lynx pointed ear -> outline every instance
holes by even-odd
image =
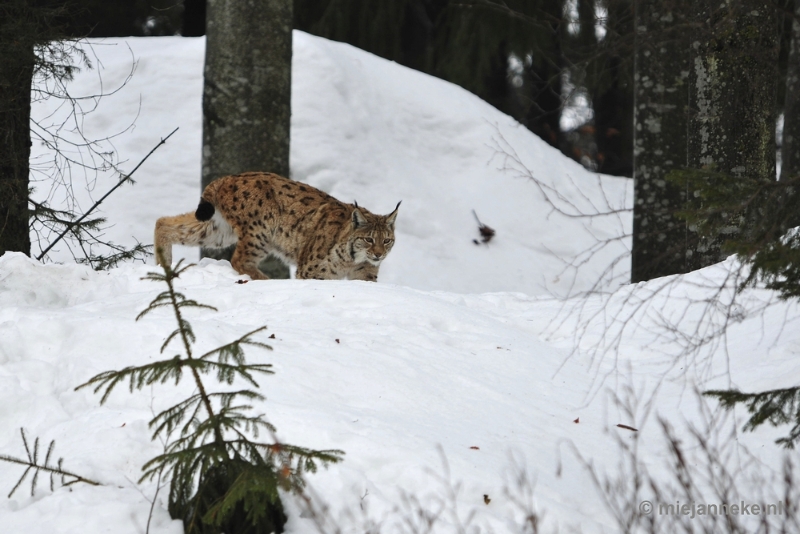
[[[394,226],[400,204],[403,202],[401,200],[397,205],[394,211],[387,216],[387,220],[386,221],[389,226]]]
[[[352,216],[352,221],[355,228],[357,228],[366,224],[367,224],[367,220],[360,208],[356,204]]]

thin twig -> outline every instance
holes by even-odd
[[[65,235],[71,231],[73,227],[79,224],[107,198],[113,192],[126,182],[131,180],[131,177],[145,161],[179,129],[176,127],[173,131],[159,142],[136,166],[130,173],[126,175],[102,197],[86,212],[79,218],[75,221],[68,224],[66,228],[62,232],[36,259],[39,261],[53,248],[56,243],[62,239]]]

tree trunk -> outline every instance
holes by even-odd
[[[694,54],[690,78],[692,113],[689,126],[688,167],[698,169],[703,168],[730,175],[733,180],[775,181],[775,106],[780,27],[778,13],[769,0],[743,0],[729,4],[721,4],[715,0],[702,0],[695,3],[697,21],[701,24],[701,38],[691,43]],[[723,240],[734,236],[700,236],[690,244],[688,266],[691,271],[723,260],[725,255],[719,248]]]
[[[184,8],[181,35],[185,37],[195,37],[205,35],[206,21],[206,0],[184,0],[183,5]]]
[[[620,36],[634,36],[634,6],[631,0],[610,0],[605,2],[607,13],[605,25],[606,36],[598,45],[604,49],[601,78],[608,77],[609,82],[603,83],[599,80],[593,83],[592,103],[596,133],[598,172],[620,176],[633,177],[633,118],[634,104],[632,61],[631,63],[633,49]]]
[[[30,131],[31,88],[35,59],[33,46],[36,36],[36,24],[29,24],[32,15],[23,1],[11,1],[0,9],[0,79],[0,256],[7,251],[18,251],[30,255],[29,217],[28,210],[29,164],[31,142]]]
[[[720,244],[734,235],[702,236],[675,215],[684,205],[692,191],[683,191],[664,180],[665,175],[672,169],[705,169],[728,175],[734,180],[770,181],[775,179],[774,109],[776,90],[779,28],[777,10],[766,0],[744,0],[727,4],[709,0],[679,0],[662,4],[653,0],[639,0],[636,13],[635,122],[634,167],[635,190],[632,282],[698,269],[724,259]],[[736,232],[741,222],[732,221],[722,232]],[[759,217],[759,213],[751,212],[746,217]],[[743,227],[753,226],[744,221]]]
[[[687,119],[689,50],[686,35],[686,1],[637,0],[635,8],[634,125],[634,218],[633,222],[632,283],[672,274],[686,272],[686,223],[675,215],[684,203],[685,193],[664,179],[671,169],[685,167],[687,160]]]
[[[608,67],[612,81],[610,87],[593,95],[592,101],[594,113],[595,135],[598,152],[598,172],[619,176],[631,177],[633,165],[633,131],[631,125],[633,121],[633,94],[629,77],[630,71],[623,68],[621,57],[613,57],[609,62]]]
[[[781,154],[781,172],[780,179],[785,180],[800,175],[800,0],[795,0],[794,19],[792,25],[791,41],[787,64],[785,105],[784,110],[784,124]]]
[[[248,171],[267,171],[289,177],[290,116],[291,109],[292,5],[292,0],[208,0],[206,25],[207,39],[204,76],[203,113],[203,160],[202,183],[204,187],[217,177]],[[288,268],[273,258],[265,272],[272,278],[289,278]],[[205,256],[217,256],[208,252],[204,251]]]

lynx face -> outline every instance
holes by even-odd
[[[365,215],[357,205],[353,213],[353,220],[354,230],[351,245],[351,255],[355,263],[367,262],[375,266],[379,266],[381,261],[388,255],[394,245],[394,226],[397,210],[387,216]]]

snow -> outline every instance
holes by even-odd
[[[459,87],[376,57],[348,45],[328,41],[298,32],[295,36],[293,67],[291,177],[378,213],[390,213],[401,199],[396,245],[381,270],[381,281],[423,289],[463,292],[520,291],[529,294],[564,294],[589,288],[612,259],[628,253],[629,241],[626,237],[611,243],[592,267],[564,272],[565,263],[595,243],[596,238],[629,236],[631,221],[608,216],[589,223],[576,222],[551,211],[530,179],[519,178],[519,166],[496,152],[498,146],[515,152],[520,160],[543,184],[559,184],[565,201],[586,204],[582,193],[601,201],[600,183],[614,208],[632,205],[629,180],[591,174],[508,117]],[[83,122],[87,137],[97,138],[130,129],[112,143],[127,161],[120,168],[129,171],[159,140],[177,127],[181,129],[132,176],[138,183],[114,193],[102,206],[106,215],[129,213],[112,217],[105,237],[119,244],[151,243],[156,218],[195,210],[199,199],[201,160],[203,39],[166,37],[92,41],[92,49],[102,70],[82,72],[70,86],[74,95],[97,94],[101,88],[118,91],[102,99]],[[75,192],[85,209],[116,182],[117,174],[101,173],[90,195],[76,185]],[[479,237],[472,210],[498,234],[487,246],[476,246],[472,240]],[[54,123],[68,110],[56,111],[57,100],[42,102],[34,111]],[[197,250],[189,247],[175,256],[198,260]],[[71,258],[64,245],[52,259],[65,262]],[[616,271],[617,283],[626,277],[627,261]],[[132,56],[137,61],[132,78],[120,88],[131,71]],[[46,191],[43,185],[37,190],[44,198]]]
[[[438,528],[449,532],[474,512],[473,524],[497,532],[518,531],[520,511],[512,499],[524,495],[513,480],[524,466],[545,531],[613,532],[618,530],[577,454],[603,472],[614,473],[619,461],[618,439],[629,444],[634,437],[650,473],[667,475],[667,450],[655,417],[662,416],[678,428],[701,423],[716,403],[697,399],[693,389],[736,386],[745,390],[793,385],[800,375],[798,313],[794,303],[772,303],[768,292],[746,291],[726,337],[682,358],[687,334],[708,335],[725,310],[702,313],[713,286],[723,282],[735,260],[694,273],[624,287],[630,221],[624,215],[579,220],[553,211],[525,170],[556,189],[562,210],[631,207],[630,182],[588,173],[505,116],[463,90],[344,45],[296,32],[293,64],[292,177],[378,212],[388,212],[402,199],[395,247],[381,269],[379,283],[295,280],[235,283],[242,279],[226,262],[203,260],[178,280],[186,296],[219,309],[188,314],[198,336],[198,350],[213,348],[259,326],[269,326],[259,339],[272,345],[273,351],[248,350],[248,362],[273,364],[276,374],[259,380],[267,401],[256,405],[289,444],[346,450],[345,461],[309,477],[310,488],[346,531],[359,531],[363,513],[392,530],[415,499],[430,509],[458,485],[452,498]],[[73,389],[99,372],[152,361],[174,325],[167,309],[133,320],[163,288],[141,278],[156,267],[131,263],[103,273],[69,262],[69,252],[62,246],[51,258],[65,264],[42,264],[14,252],[0,257],[0,454],[24,457],[19,427],[44,448],[52,441],[66,468],[103,484],[49,488],[43,475],[35,497],[26,485],[0,504],[2,532],[113,534],[144,533],[154,498],[151,534],[176,534],[183,530],[166,512],[166,489],[157,494],[155,482],[138,483],[143,463],[163,451],[146,427],[153,414],[191,393],[191,385],[162,385],[131,394],[120,387],[102,407],[92,391]],[[113,140],[129,168],[176,125],[182,128],[136,173],[137,184],[114,193],[101,208],[111,224],[105,235],[118,243],[150,242],[155,218],[194,209],[199,195],[203,39],[146,38],[92,42],[106,87],[124,80],[133,54],[138,62],[132,79],[85,118],[90,136],[124,130],[135,118],[135,127]],[[781,465],[773,429],[731,436],[767,467]],[[299,504],[287,496],[290,533],[315,532],[312,519],[300,517]],[[91,192],[75,187],[82,205],[104,193],[117,178],[104,172]],[[75,77],[72,92],[88,94],[97,88],[96,70]],[[0,482],[10,490],[24,468],[0,461]],[[472,210],[498,233],[490,243],[480,246]],[[611,244],[590,259],[580,255],[600,238]],[[600,278],[603,293],[563,300],[564,296],[591,289]],[[721,428],[741,428],[746,414],[736,412]],[[59,112],[49,100],[34,110],[41,117]],[[632,400],[631,414],[614,402],[614,395]],[[578,270],[564,267],[575,258],[588,260]],[[175,255],[197,260],[196,250],[187,248]]]

